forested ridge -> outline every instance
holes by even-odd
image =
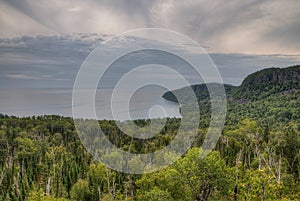
[[[295,66],[285,68],[270,68],[261,70],[256,72],[249,75],[245,78],[240,86],[235,86],[227,84],[224,84],[224,88],[226,93],[227,98],[232,101],[246,101],[246,102],[258,100],[268,97],[270,95],[280,93],[289,93],[295,90],[300,90],[300,65]],[[207,85],[214,87],[214,85],[219,85],[216,83],[209,83],[205,84],[200,84],[191,86],[196,95],[198,101],[209,99],[209,95]],[[189,98],[191,97],[186,97],[186,88],[184,88],[171,91],[167,92],[162,96],[167,100],[177,102],[178,101],[174,94],[178,96]]]
[[[201,147],[207,131],[210,119],[210,109],[209,96],[205,85],[198,85],[192,86],[198,98],[201,114],[201,120],[199,125],[197,138],[193,141],[193,146],[182,158],[172,165],[155,173],[140,175],[132,175],[114,171],[95,161],[83,146],[77,134],[72,118],[52,115],[25,117],[21,118],[2,114],[0,120],[0,200],[150,200],[261,200],[300,200],[300,98],[299,73],[300,65],[283,69],[274,68],[263,70],[248,76],[240,86],[224,85],[227,93],[227,115],[225,125],[221,136],[214,151],[204,158],[199,157],[203,151]],[[180,123],[180,119],[168,118],[165,126],[155,138],[149,140],[133,139],[122,132],[117,126],[115,121],[107,120],[100,120],[99,124],[112,143],[124,150],[134,153],[148,153],[166,146],[173,140]],[[150,120],[135,120],[137,126],[146,126]],[[170,91],[163,96],[169,100],[176,101]],[[168,155],[153,159],[157,162],[165,160]],[[111,159],[118,160],[118,155],[108,155]],[[184,89],[179,89],[179,94],[184,94]],[[131,161],[130,165],[136,165],[135,161]]]

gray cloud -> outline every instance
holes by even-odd
[[[0,82],[1,88],[22,88],[26,87],[31,88],[53,88],[57,87],[61,88],[68,87],[68,88],[72,87],[76,73],[85,58],[95,46],[104,40],[105,36],[90,34],[76,34],[78,35],[44,36],[31,37],[26,36],[15,38],[4,38],[0,39],[0,73]]]
[[[255,54],[276,53],[281,53],[285,52],[294,53],[299,52],[299,47],[283,45],[282,42],[286,44],[299,44],[299,38],[294,37],[290,38],[289,35],[300,35],[299,29],[300,25],[299,16],[299,10],[300,2],[291,0],[285,1],[261,1],[257,0],[245,1],[228,1],[226,2],[217,0],[207,1],[195,1],[189,0],[169,4],[169,6],[157,6],[157,19],[163,19],[164,25],[184,33],[201,42],[205,42],[215,52],[234,52]]]
[[[83,61],[91,51],[95,47],[109,36],[105,35],[87,34],[75,34],[73,35],[47,36],[40,36],[32,37],[26,36],[15,38],[4,38],[0,39],[0,88],[4,89],[11,88],[72,88],[77,72]],[[210,53],[211,57],[219,69],[225,83],[237,85],[241,83],[242,79],[247,75],[263,68],[272,67],[283,67],[296,64],[300,62],[299,55],[275,54],[267,55],[234,54]],[[156,57],[156,53],[147,52],[147,55],[143,52],[138,52],[115,63],[115,67],[110,75],[106,80],[106,85],[110,85],[113,79],[119,79],[120,72],[125,70],[135,64],[149,63],[155,61],[167,66],[178,66],[184,73],[187,65],[167,55]],[[153,43],[153,41],[141,40],[130,37],[117,42],[119,46],[114,47],[112,46],[107,50],[109,54],[117,54],[116,50],[121,48],[122,44],[131,45],[135,44],[143,46],[144,43]],[[149,71],[144,76],[160,77],[164,76],[170,80],[174,78],[167,75],[159,74]],[[193,79],[192,73],[185,75]],[[189,43],[185,47],[190,48]],[[177,49],[183,47],[173,47]],[[196,83],[201,81],[195,80]],[[141,75],[136,76],[141,78]]]
[[[298,44],[300,43],[299,34],[300,30],[300,2],[297,0],[288,0],[284,1],[276,0],[257,0],[243,1],[235,0],[226,2],[219,0],[187,0],[183,1],[173,0],[155,0],[151,1],[129,0],[118,1],[114,0],[104,0],[98,1],[90,0],[82,1],[78,0],[66,1],[55,0],[51,1],[17,0],[2,0],[1,5],[2,5],[0,23],[1,28],[0,35],[4,36],[43,33],[57,34],[75,32],[95,32],[116,34],[136,28],[151,27],[157,27],[170,29],[184,33],[200,43],[210,47],[209,51],[213,52],[259,54],[271,54],[275,53],[298,54],[299,50]],[[19,20],[23,25],[16,27],[15,23]]]

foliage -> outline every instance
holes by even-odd
[[[300,200],[300,92],[298,76],[299,65],[285,70],[275,69],[262,71],[248,77],[241,87],[225,86],[228,96],[228,110],[223,134],[219,140],[215,149],[205,157],[206,151],[201,149],[210,121],[210,105],[204,86],[193,87],[199,95],[198,99],[201,112],[201,120],[199,124],[198,134],[191,149],[180,159],[172,165],[155,173],[140,175],[131,175],[111,170],[93,159],[90,153],[86,151],[78,137],[72,118],[51,115],[26,117],[21,118],[5,115],[0,115],[0,200],[16,200],[20,201],[41,200],[179,200]],[[122,132],[117,126],[115,121],[101,120],[99,124],[109,140],[119,148],[134,153],[147,153],[161,149],[170,143],[176,135],[180,124],[180,119],[168,118],[165,126],[155,137],[146,140],[133,138]],[[103,155],[104,160],[119,160],[119,156],[114,153]],[[135,124],[140,127],[148,126],[149,120],[135,120]],[[173,156],[169,155],[153,158],[158,164]],[[138,168],[140,158],[134,158],[127,165]],[[95,137],[94,145],[101,146],[101,140]],[[93,126],[87,128],[91,134],[95,134]],[[117,122],[126,126],[126,122]]]

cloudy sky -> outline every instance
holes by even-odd
[[[114,0],[63,0],[44,1],[28,0],[1,0],[0,15],[0,37],[7,37],[27,35],[47,34],[84,33],[97,33],[118,34],[131,29],[150,27],[154,27],[170,29],[185,34],[200,43],[209,47],[209,51],[213,52],[259,54],[300,54],[299,50],[300,14],[300,2],[297,0],[255,0],[243,1],[235,0],[226,2],[219,0],[187,0],[183,1],[175,0],[124,0],[120,1]]]
[[[9,113],[13,100],[18,100],[17,105],[28,104],[28,108],[35,107],[29,103],[40,93],[27,97],[25,101],[23,95],[18,97],[13,96],[13,89],[30,88],[72,88],[79,67],[92,50],[108,38],[134,29],[147,28],[159,28],[172,30],[183,34],[200,44],[210,55],[220,72],[225,83],[239,85],[248,74],[267,67],[284,67],[300,63],[300,0],[254,0],[244,1],[234,0],[230,1],[214,0],[118,0],[54,0],[50,1],[38,0],[0,0],[0,83],[1,97],[0,112]],[[70,96],[66,97],[65,92],[62,104],[69,104]],[[54,104],[58,102],[49,101]]]

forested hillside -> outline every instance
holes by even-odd
[[[78,137],[72,118],[50,115],[19,118],[0,114],[0,200],[139,200],[202,200],[300,200],[300,65],[283,69],[274,68],[263,70],[248,76],[240,86],[224,85],[227,93],[227,115],[222,137],[220,138],[214,151],[204,158],[199,157],[202,151],[201,147],[210,121],[210,109],[209,96],[205,85],[197,85],[193,86],[200,105],[202,115],[198,130],[198,135],[191,148],[184,157],[172,165],[155,173],[140,175],[131,175],[111,170],[93,159],[90,154],[86,151]],[[170,143],[176,134],[181,119],[169,118],[166,125],[158,135],[149,140],[134,139],[126,135],[119,129],[114,121],[102,120],[98,123],[112,143],[124,150],[134,153],[148,153],[162,148]],[[150,120],[135,120],[137,126],[145,126]],[[164,97],[169,100],[176,101],[172,93],[168,92]],[[168,155],[153,159],[157,161],[166,160]],[[108,157],[118,160],[118,155],[108,155]],[[178,93],[184,94],[184,89],[179,89]],[[135,161],[131,161],[130,165],[136,165]]]
[[[262,99],[267,97],[270,95],[280,93],[291,93],[296,90],[300,90],[300,65],[284,68],[272,68],[264,69],[249,75],[246,77],[240,86],[233,86],[228,84],[224,84],[225,89],[227,98],[230,100],[234,99],[236,101],[251,101]],[[193,85],[192,88],[195,93],[197,98],[199,101],[204,100],[209,98],[209,94],[206,85],[207,84],[200,84],[198,85]],[[185,91],[186,92],[185,88],[174,90],[172,93],[171,91],[164,94],[163,97],[168,100],[178,102],[178,101],[173,93],[175,93],[177,96],[186,97]],[[212,85],[210,86],[219,85],[216,83],[208,83],[207,85]]]

